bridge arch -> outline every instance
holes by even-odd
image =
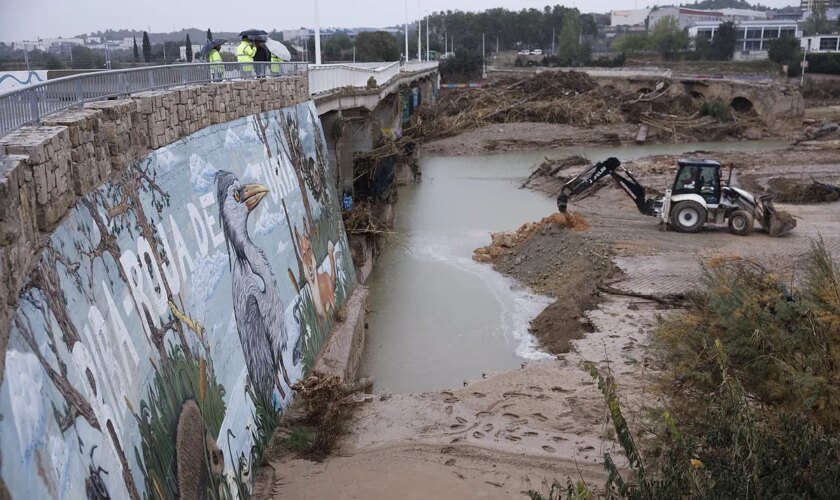
[[[736,112],[740,114],[755,114],[755,107],[753,102],[749,99],[745,97],[741,96],[735,96],[730,103],[730,107]]]

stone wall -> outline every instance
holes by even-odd
[[[82,109],[67,110],[44,119],[41,126],[24,127],[0,139],[0,305],[0,352],[5,354],[9,332],[9,321],[25,278],[39,254],[44,240],[81,197],[106,181],[111,175],[144,158],[150,151],[174,142],[208,126],[234,120],[260,112],[279,109],[310,100],[306,75],[289,77],[218,83],[185,87],[177,90],[139,93],[130,98],[89,103]],[[0,353],[0,374],[4,372],[5,355]]]

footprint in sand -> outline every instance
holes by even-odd
[[[451,415],[453,412],[453,408],[452,406],[448,406],[444,408],[446,409],[444,410],[447,415]]]
[[[572,392],[571,390],[567,390],[562,388],[563,387],[555,386],[551,388],[551,391],[556,392],[563,393],[567,393]]]
[[[456,419],[459,423],[464,424],[467,422],[467,419],[464,418],[459,416],[460,417],[456,417]]]
[[[473,437],[477,439],[480,439],[484,437],[486,435],[481,432],[477,431],[476,430],[473,434]]]
[[[513,435],[506,435],[505,438],[512,441],[521,441],[521,438],[517,436]]]
[[[553,435],[552,440],[559,443],[567,440],[566,438],[559,436],[554,436]]]
[[[556,451],[556,449],[552,447],[547,445],[543,445],[542,448],[545,451],[551,453],[555,453]]]
[[[485,398],[486,396],[486,394],[479,392],[474,392],[472,393],[475,397],[480,398]]]
[[[453,397],[448,397],[445,399],[444,400],[445,403],[452,403],[459,402],[459,400],[457,397],[451,396]]]
[[[450,425],[450,429],[458,429],[463,428],[466,426],[462,424],[452,424],[454,425]]]
[[[444,463],[446,466],[450,466],[454,465],[456,461],[455,460],[454,458],[450,458],[452,459],[449,459]]]
[[[458,442],[462,439],[459,437],[457,437],[450,440],[450,444],[453,444]]]
[[[544,394],[537,395],[535,399],[542,401],[546,400],[551,399],[550,397]]]
[[[529,390],[530,389],[537,392],[542,392],[545,390],[541,387],[537,386],[529,386]]]
[[[537,432],[529,431],[526,432],[522,434],[525,436],[537,436],[538,434]]]
[[[504,415],[502,416],[510,418],[517,419],[519,418],[519,416],[513,413],[507,412],[502,414]]]
[[[540,413],[534,413],[530,415],[532,416],[532,417],[540,421],[545,421],[549,419],[542,414]]]
[[[487,432],[491,432],[493,429],[493,424],[487,423],[483,428],[484,431]]]

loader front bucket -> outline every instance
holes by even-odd
[[[776,210],[770,196],[767,195],[760,198],[764,219],[762,224],[772,237],[777,237],[784,236],[796,227],[796,220],[788,212]]]

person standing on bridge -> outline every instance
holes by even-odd
[[[264,38],[259,36],[255,38],[256,49],[253,60],[256,62],[266,63],[270,61],[270,52],[266,46]],[[258,64],[256,67],[256,74],[260,77],[264,76],[266,67],[268,65],[262,64]]]
[[[224,73],[224,66],[222,57],[220,52],[221,46],[221,40],[214,40],[218,43],[213,46],[208,55],[208,61],[210,64],[211,78],[213,81],[217,81],[221,80]]]
[[[240,68],[243,73],[251,73],[253,70],[253,64],[241,64],[243,63],[249,63],[254,61],[254,57],[256,54],[256,48],[253,42],[249,38],[248,36],[242,36],[242,39],[236,50],[237,60],[241,65]]]

